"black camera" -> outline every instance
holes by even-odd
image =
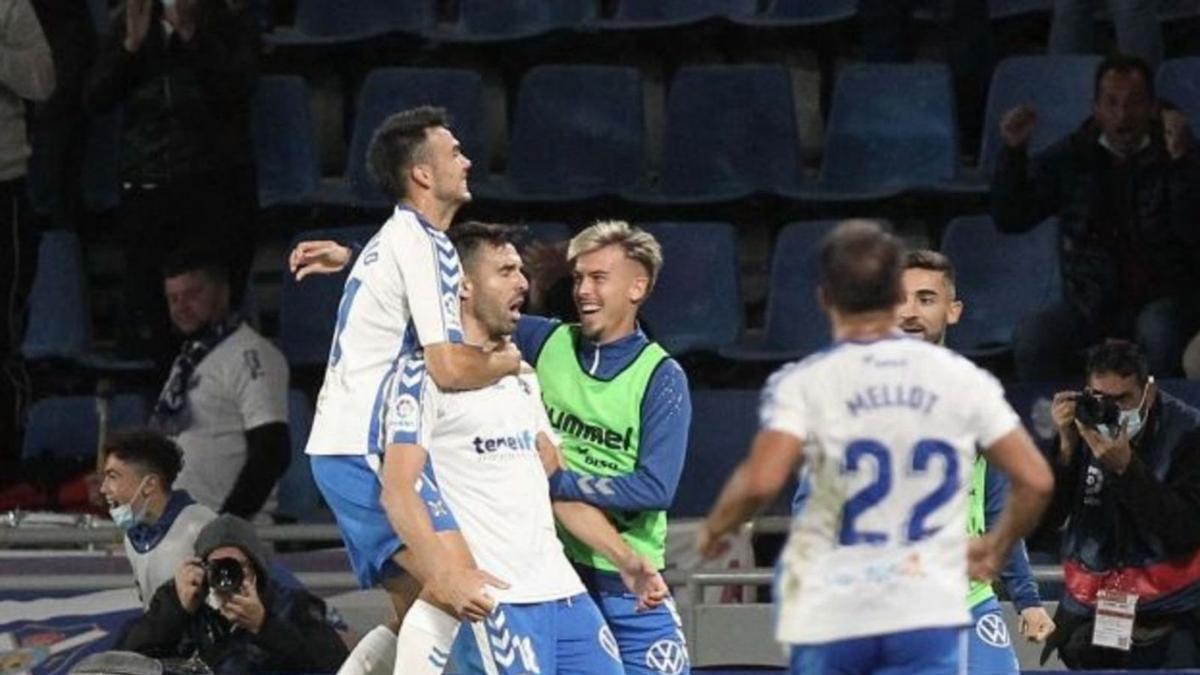
[[[245,577],[244,571],[239,561],[232,558],[220,558],[207,561],[204,564],[206,582],[210,588],[220,591],[233,594],[241,590]]]
[[[1095,428],[1101,425],[1108,425],[1113,428],[1119,423],[1120,410],[1115,401],[1102,395],[1086,391],[1075,395],[1075,418],[1083,425],[1090,428]]]

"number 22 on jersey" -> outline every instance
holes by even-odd
[[[892,452],[879,441],[872,439],[858,439],[847,445],[841,472],[845,475],[868,471],[870,463],[875,465],[875,479],[852,495],[843,505],[839,538],[839,545],[848,546],[865,544],[878,546],[887,543],[889,537],[887,533],[859,529],[856,524],[859,517],[882,502],[893,489]],[[942,479],[933,490],[918,500],[912,507],[905,530],[905,543],[917,542],[936,533],[941,527],[928,527],[925,522],[928,517],[953,498],[959,488],[959,457],[953,446],[938,439],[924,439],[917,442],[908,453],[907,468],[910,474],[924,474],[936,469],[936,464],[940,464],[943,472]]]

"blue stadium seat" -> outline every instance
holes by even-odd
[[[295,13],[295,25],[293,29],[279,29],[264,36],[264,42],[276,46],[313,46],[342,44],[379,37],[392,33],[419,35],[433,27],[436,16],[434,0],[298,0]]]
[[[502,184],[477,183],[472,187],[477,195],[512,201],[564,202],[618,193],[634,184],[641,177],[644,161],[643,99],[641,78],[636,68],[605,66],[564,66],[552,65],[532,68],[521,82],[516,104],[506,182]]]
[[[1093,98],[1093,77],[1101,57],[1089,55],[1066,55],[1054,56],[1039,55],[1009,57],[1000,62],[994,73],[989,90],[983,138],[981,142],[979,167],[980,179],[989,180],[1003,142],[998,128],[1005,112],[1018,105],[1028,103],[1037,108],[1037,124],[1029,146],[1030,153],[1036,153],[1072,132],[1090,115]]]
[[[721,351],[722,355],[735,360],[752,361],[780,361],[796,359],[825,347],[831,340],[829,322],[815,299],[818,276],[818,251],[821,240],[839,221],[822,220],[790,223],[781,230],[774,245],[770,274],[764,332],[761,340],[749,340]]]
[[[614,18],[601,24],[606,28],[627,29],[662,28],[682,27],[713,19],[723,19],[754,16],[757,10],[757,0],[619,0]]]
[[[1047,13],[1053,10],[1053,0],[989,0],[989,12],[992,19],[1001,19],[1030,13],[1041,12]]]
[[[686,67],[679,70],[672,81],[668,95],[661,167],[660,197],[671,202],[720,202],[798,186],[801,178],[798,134],[790,75],[785,67],[774,65],[739,65]],[[631,200],[647,199],[645,195],[628,193]]]
[[[1158,96],[1180,108],[1188,117],[1193,138],[1200,136],[1200,56],[1195,56],[1165,60],[1159,67],[1156,79],[1156,90]]]
[[[833,23],[850,19],[857,13],[857,0],[772,0],[762,14],[753,16],[743,16],[733,17],[736,23],[753,26],[767,26],[790,27],[812,26]]]
[[[704,351],[715,352],[736,340],[742,325],[735,230],[729,223],[691,222],[687,223],[651,223],[644,228],[657,238],[663,249],[664,265],[651,295],[642,309],[641,316],[652,336],[673,355]]]
[[[1180,378],[1174,379],[1155,380],[1162,390],[1175,397],[1196,408],[1200,408],[1200,381]]]
[[[957,126],[954,118],[953,91],[949,69],[943,64],[855,64],[846,67],[839,76],[834,91],[826,139],[825,152],[819,183],[814,188],[800,191],[799,198],[818,201],[857,201],[889,197],[913,190],[934,189],[956,178],[958,157]]]
[[[759,393],[755,390],[722,389],[718,390],[695,390],[691,392],[692,416],[688,442],[688,452],[682,476],[669,515],[673,517],[702,517],[708,514],[724,484],[739,462],[744,458],[758,427],[758,413]]]
[[[84,269],[80,243],[76,233],[68,231],[52,230],[42,233],[38,254],[38,266],[29,299],[29,312],[28,323],[21,350],[23,357],[29,360],[55,359],[78,360],[82,358],[90,343],[90,319],[86,294]]]
[[[531,240],[549,243],[562,242],[569,240],[573,235],[572,229],[564,223],[559,222],[555,222],[537,221],[539,222],[527,222],[519,224],[528,229],[528,238]]]
[[[311,109],[309,87],[301,76],[293,75],[270,75],[259,78],[252,104],[252,128],[257,176],[259,206],[264,207],[285,204],[303,204],[311,200],[320,185],[319,152]]]
[[[120,165],[123,110],[118,107],[106,113],[89,117],[84,148],[81,186],[85,208],[94,213],[105,212],[118,206],[121,200]]]
[[[948,346],[968,356],[983,356],[1002,353],[1011,347],[1012,334],[1019,321],[1029,313],[1061,299],[1061,282],[1058,260],[1058,229],[1056,220],[1050,219],[1022,236],[1001,234],[994,226],[989,216],[967,216],[953,219],[946,227],[941,249],[955,265],[957,297],[965,303],[961,320],[947,332]]]
[[[313,408],[307,396],[299,389],[290,389],[288,393],[288,422],[291,445],[291,459],[287,470],[278,482],[277,496],[278,510],[281,514],[302,522],[310,522],[315,520],[321,506],[321,497],[312,475],[310,464],[305,453],[305,448],[313,420]]]
[[[324,366],[327,361],[339,304],[348,269],[338,274],[328,275],[312,275],[297,283],[291,274],[284,274],[279,313],[281,349],[292,368],[316,368]],[[359,226],[305,231],[298,234],[286,250],[291,251],[299,241],[329,239],[348,244],[352,242],[364,244],[379,230],[378,226]]]
[[[453,131],[473,165],[471,172],[472,183],[486,177],[490,158],[484,109],[482,78],[477,71],[425,68],[378,68],[369,73],[360,89],[346,169],[352,199],[368,203],[382,204],[388,201],[369,176],[366,165],[367,148],[376,128],[391,114],[420,105],[433,105],[445,108],[450,116]]]
[[[549,2],[542,0],[459,0],[458,21],[449,31],[432,33],[433,37],[454,42],[493,42],[526,39],[546,34],[552,31],[580,27],[594,20],[597,15],[597,3],[593,0],[556,0]]]
[[[77,458],[94,457],[97,451],[99,432],[95,398],[88,396],[64,396],[43,399],[35,403],[30,409],[22,451],[22,458],[27,460],[44,455],[66,458],[73,457]],[[122,394],[111,397],[109,407],[109,430],[113,431],[142,426],[147,423],[149,412],[148,404],[141,396],[134,394]]]

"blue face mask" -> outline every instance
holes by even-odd
[[[145,514],[145,504],[137,514],[133,508],[133,503],[140,494],[149,476],[145,476],[136,488],[134,496],[128,503],[119,505],[112,508],[109,511],[110,516],[115,525],[122,530],[127,531],[142,521]]]

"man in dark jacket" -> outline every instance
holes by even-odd
[[[219,675],[236,675],[264,671],[335,671],[347,656],[347,648],[326,620],[324,602],[301,589],[289,588],[268,577],[265,551],[248,521],[226,514],[215,519],[199,533],[195,548],[196,558],[187,559],[178,569],[174,580],[159,587],[146,614],[129,624],[117,647],[157,658],[186,658],[195,654]],[[220,588],[227,579],[237,581],[237,576],[243,577],[234,589]],[[228,575],[228,567],[235,566],[241,574]]]
[[[999,156],[992,191],[992,213],[999,230],[1016,234],[1030,229],[1049,216],[1057,216],[1061,224],[1059,252],[1066,292],[1064,301],[1024,319],[1014,335],[1017,372],[1022,379],[1049,379],[1068,376],[1079,352],[1104,336],[1133,338],[1145,349],[1151,370],[1163,376],[1177,374],[1183,347],[1198,323],[1196,258],[1200,236],[1200,158],[1191,146],[1186,117],[1174,110],[1162,111],[1154,95],[1152,75],[1145,63],[1133,57],[1113,56],[1097,67],[1093,114],[1080,129],[1030,159],[1025,148],[1036,124],[1036,110],[1020,105],[1006,114],[1000,124],[1005,146]]]
[[[173,353],[157,272],[166,253],[197,240],[222,242],[229,257],[225,262],[231,273],[234,306],[238,306],[253,252],[257,195],[250,125],[250,104],[256,81],[259,39],[252,19],[240,3],[229,0],[127,0],[116,16],[84,91],[85,105],[93,112],[123,106],[120,173],[122,185],[121,224],[127,263],[126,294],[136,319],[129,323],[144,334],[123,337],[126,347],[148,337],[152,354],[165,364]]]
[[[1109,341],[1089,351],[1086,392],[1057,392],[1051,412],[1058,431],[1053,452],[1056,475],[1054,499],[1042,526],[1056,528],[1066,523],[1062,543],[1065,589],[1055,620],[1059,627],[1049,640],[1047,650],[1057,648],[1064,663],[1072,668],[1175,668],[1200,666],[1200,517],[1200,411],[1158,390],[1138,346],[1126,341]],[[1125,639],[1126,651],[1094,645],[1094,627],[1099,601],[1131,593],[1136,612],[1131,631],[1115,640]],[[1115,406],[1116,419],[1097,420],[1098,400]]]

